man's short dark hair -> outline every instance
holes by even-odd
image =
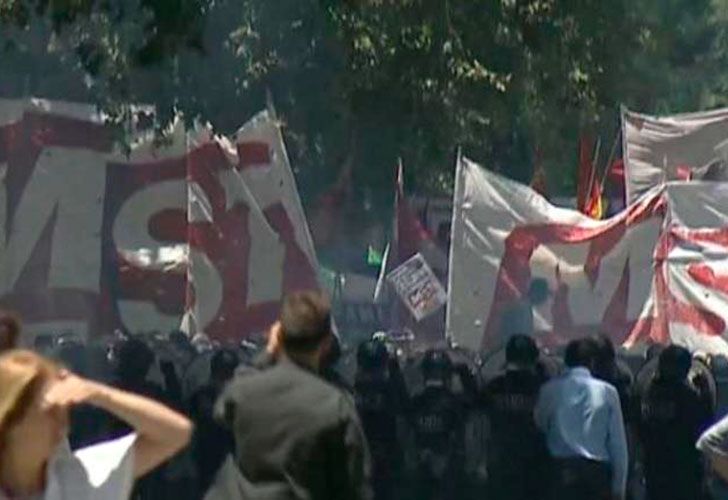
[[[532,366],[536,364],[539,356],[539,350],[534,340],[530,337],[526,335],[514,335],[509,340],[506,346],[506,361],[509,363],[517,364],[525,366]]]
[[[593,336],[592,339],[595,343],[597,348],[597,355],[599,363],[613,363],[616,359],[616,349],[613,342],[606,333],[601,333],[601,334]]]
[[[284,298],[281,309],[280,318],[282,329],[282,341],[284,349],[291,353],[303,353],[315,351],[323,341],[332,334],[331,325],[331,313],[329,300],[319,291],[301,291],[289,294]]]
[[[565,364],[570,368],[582,367],[591,368],[597,359],[598,347],[593,339],[587,338],[571,341],[567,346],[565,354]]]

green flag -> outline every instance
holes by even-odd
[[[367,265],[374,267],[381,267],[383,259],[382,253],[378,251],[370,245],[367,251]]]

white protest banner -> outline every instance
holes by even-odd
[[[726,168],[726,147],[728,139],[728,108],[696,113],[690,113],[667,116],[653,116],[638,113],[624,109],[622,115],[623,158],[624,162],[626,198],[629,205],[651,189],[665,182],[680,180],[701,180],[724,181],[728,180],[728,168]]]
[[[18,311],[30,333],[55,333],[71,330],[83,336],[101,335],[121,328],[140,333],[178,328],[185,313],[195,331],[202,331],[219,340],[236,340],[264,330],[276,318],[283,293],[317,286],[316,263],[292,174],[285,158],[284,146],[276,126],[259,118],[246,131],[263,125],[268,133],[256,137],[255,143],[225,141],[204,130],[187,131],[178,120],[160,146],[152,134],[132,138],[131,151],[125,151],[115,142],[115,133],[91,106],[33,99],[12,101],[0,100],[0,259],[0,307]],[[256,174],[246,173],[245,167],[254,162]],[[275,162],[275,177],[262,178],[272,170],[271,161]]]
[[[459,344],[476,349],[495,350],[503,345],[505,311],[524,301],[533,279],[545,279],[551,292],[546,301],[530,305],[535,334],[543,345],[561,345],[573,338],[600,333],[608,334],[617,344],[631,345],[643,342],[677,342],[692,349],[725,354],[728,317],[728,188],[723,183],[689,182],[670,183],[654,189],[621,213],[605,221],[595,221],[575,211],[555,207],[529,188],[490,172],[466,159],[460,159],[457,171],[449,282],[448,335]]]

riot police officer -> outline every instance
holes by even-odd
[[[372,483],[376,500],[384,500],[396,498],[396,490],[397,480],[403,469],[403,455],[400,436],[398,430],[400,417],[403,417],[407,398],[407,393],[403,377],[396,356],[389,353],[385,341],[378,339],[371,339],[360,344],[357,353],[357,372],[355,377],[354,390],[356,404],[372,456]]]
[[[696,441],[712,420],[712,411],[709,403],[689,384],[688,377],[691,366],[691,355],[686,349],[674,345],[666,348],[659,356],[657,373],[641,399],[638,432],[645,454],[645,475],[648,498],[652,500],[694,500],[702,497],[703,469],[699,453],[695,447]]]
[[[490,443],[488,457],[489,490],[495,500],[531,500],[538,497],[543,488],[543,480],[548,458],[543,435],[537,428],[533,418],[533,414],[539,391],[545,379],[537,368],[539,351],[533,339],[525,335],[517,335],[510,338],[506,347],[506,365],[505,372],[488,382],[483,390],[482,403],[490,422]],[[523,481],[523,471],[528,471],[530,480]]]
[[[449,499],[462,498],[465,462],[464,449],[464,437],[467,408],[471,397],[472,381],[468,376],[461,376],[461,383],[466,392],[459,395],[453,391],[451,384],[456,369],[447,353],[441,350],[429,350],[424,356],[421,367],[424,380],[424,389],[412,398],[408,414],[414,435],[416,450],[416,464],[415,499],[420,500]]]

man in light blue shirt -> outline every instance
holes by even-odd
[[[560,500],[621,500],[625,499],[628,467],[627,444],[619,396],[614,387],[591,376],[590,370],[595,364],[597,346],[591,338],[572,341],[567,347],[565,359],[568,370],[564,375],[548,383],[542,388],[535,410],[536,425],[545,433],[548,448],[556,467],[553,489],[553,498]]]

